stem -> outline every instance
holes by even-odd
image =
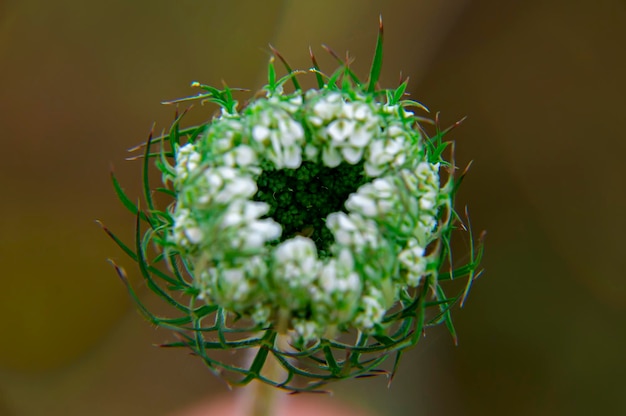
[[[249,393],[251,397],[250,404],[250,409],[249,416],[276,416],[277,412],[276,411],[279,403],[278,390],[274,387],[259,381],[254,381],[255,385],[251,386]]]
[[[283,394],[278,388],[258,380],[254,380],[245,388],[243,402],[244,400],[244,411],[241,415],[250,416],[277,416]],[[274,381],[282,379],[285,371],[276,358],[270,354],[267,359],[263,368],[263,376],[268,379]],[[277,349],[281,349],[287,343],[288,335],[284,333],[278,333],[275,343]]]

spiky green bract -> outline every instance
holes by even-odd
[[[202,100],[219,104],[222,113],[202,125],[181,129],[178,116],[168,134],[146,142],[144,158],[144,189],[147,209],[141,209],[126,196],[114,176],[114,189],[126,207],[137,216],[136,243],[131,248],[105,229],[126,254],[136,261],[148,287],[178,311],[176,318],[159,318],[142,305],[119,266],[117,270],[140,309],[153,324],[176,331],[179,340],[165,346],[190,348],[213,371],[237,386],[255,379],[292,391],[314,390],[334,380],[387,373],[378,367],[390,355],[396,354],[394,372],[403,349],[416,344],[426,327],[445,322],[456,341],[450,310],[467,295],[482,256],[482,243],[475,247],[470,227],[470,262],[451,271],[446,271],[451,263],[450,240],[459,218],[453,208],[453,199],[462,178],[455,178],[454,162],[442,158],[449,145],[436,120],[434,136],[428,138],[411,109],[424,109],[420,103],[404,99],[406,81],[393,91],[376,89],[382,61],[382,37],[379,37],[368,83],[363,84],[347,66],[342,66],[330,76],[323,74],[312,57],[319,89],[302,91],[295,77],[303,72],[292,71],[283,58],[288,74],[278,79],[272,59],[264,93],[240,107],[229,88],[219,89],[194,83],[205,92],[179,101]],[[211,350],[255,351],[255,358],[246,366],[241,360],[224,361]],[[270,355],[286,370],[283,379],[269,379],[261,371]],[[467,279],[467,286],[455,296],[447,296],[441,283],[463,277]],[[147,178],[151,160],[162,173],[164,187],[152,189]],[[154,190],[172,199],[164,210],[156,207]],[[278,333],[290,338],[289,346],[276,342]],[[296,90],[287,94],[283,85],[290,80]]]

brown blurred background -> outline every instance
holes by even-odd
[[[386,51],[382,85],[395,87],[400,70],[411,77],[410,92],[449,124],[468,114],[468,121],[454,132],[459,164],[475,161],[459,197],[458,206],[469,205],[474,228],[488,230],[484,277],[478,280],[464,309],[454,311],[461,344],[456,348],[443,329],[437,327],[409,354],[390,390],[383,379],[361,380],[335,386],[335,399],[383,415],[549,415],[626,414],[626,244],[626,176],[623,159],[626,152],[626,3],[618,0],[486,1],[438,0],[402,1],[156,1],[0,0],[0,274],[0,415],[167,415],[227,391],[197,360],[181,351],[162,351],[150,345],[172,339],[169,333],[153,330],[133,309],[122,286],[104,259],[111,256],[136,276],[135,268],[93,222],[96,217],[130,241],[133,220],[117,202],[108,178],[111,163],[130,195],[138,195],[140,164],[125,161],[126,149],[144,140],[153,122],[166,129],[174,111],[158,102],[194,93],[188,86],[191,81],[255,88],[262,86],[270,42],[296,67],[308,69],[307,46],[312,45],[324,67],[333,68],[319,44],[326,43],[342,54],[349,48],[356,72],[366,75],[375,40],[379,12],[385,19]],[[190,120],[207,117],[198,107]],[[157,305],[144,289],[146,302]]]

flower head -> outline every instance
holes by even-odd
[[[441,157],[447,145],[438,126],[435,137],[427,137],[409,107],[422,105],[404,98],[406,83],[394,90],[376,90],[382,50],[377,48],[369,83],[361,83],[347,67],[341,67],[335,75],[325,78],[317,68],[318,88],[303,92],[292,71],[278,81],[271,61],[265,94],[240,107],[230,91],[196,84],[206,92],[195,97],[220,104],[223,112],[203,125],[181,130],[178,118],[169,135],[160,138],[161,153],[150,154],[151,140],[146,145],[146,161],[155,156],[172,200],[165,212],[157,209],[147,188],[148,212],[132,208],[150,229],[139,241],[134,255],[149,286],[183,314],[184,318],[160,319],[141,308],[158,325],[164,325],[181,332],[182,342],[203,358],[209,367],[243,374],[242,384],[260,375],[257,370],[223,364],[206,354],[209,349],[261,347],[257,359],[271,350],[289,373],[314,379],[312,386],[372,370],[386,355],[416,343],[424,326],[444,321],[450,325],[449,309],[458,299],[445,297],[440,281],[464,274],[473,279],[480,255],[479,250],[461,273],[439,274],[449,257],[449,241],[453,227],[454,167]],[[294,356],[309,360],[319,371],[300,370],[289,363]],[[272,343],[278,333],[290,335],[291,350],[281,350]],[[442,318],[425,318],[427,306],[440,307]],[[152,242],[162,252],[150,259],[147,244]],[[168,293],[179,292],[188,298],[187,306]],[[353,351],[344,360],[333,355],[339,351]],[[166,263],[174,275],[169,277],[158,264]],[[288,378],[280,387],[299,389]],[[284,84],[293,81],[294,92],[285,92]],[[359,355],[376,354],[376,359],[359,359]],[[155,282],[156,277],[167,284],[164,289]],[[344,341],[356,332],[356,340]]]

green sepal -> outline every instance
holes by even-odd
[[[379,31],[378,33],[375,51],[370,71],[367,92],[372,93],[376,90],[376,85],[379,79],[381,73],[383,56],[383,30],[382,15],[379,21]]]

